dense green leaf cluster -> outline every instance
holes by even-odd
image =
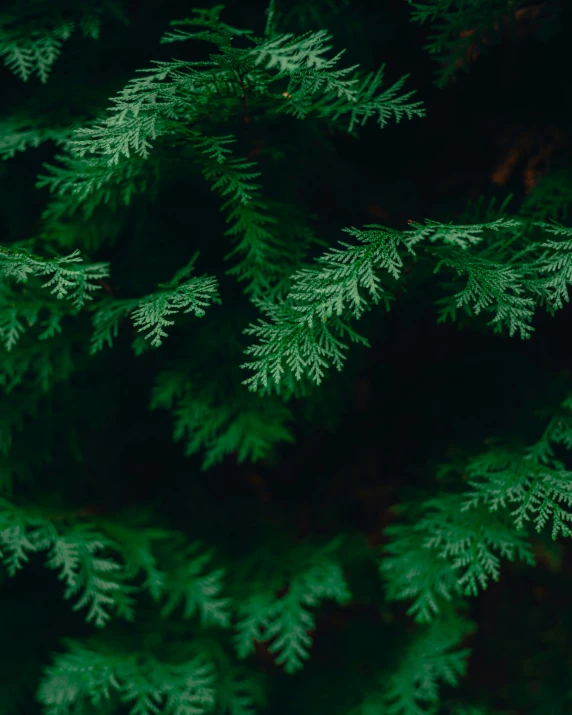
[[[351,608],[361,587],[354,568],[362,561],[381,576],[375,614],[392,623],[391,601],[406,601],[412,622],[408,638],[391,650],[392,662],[371,663],[371,681],[347,711],[356,715],[492,715],[485,703],[460,703],[448,695],[466,674],[474,623],[465,615],[470,601],[500,579],[503,560],[534,566],[543,528],[556,540],[572,537],[572,476],[563,455],[572,448],[572,398],[550,413],[546,431],[532,444],[501,439],[459,464],[442,465],[439,489],[399,504],[378,549],[348,538],[268,538],[257,532],[246,542],[219,544],[197,498],[196,515],[175,529],[165,518],[166,506],[124,508],[119,496],[110,509],[60,507],[58,469],[72,461],[76,481],[97,482],[85,454],[95,460],[89,428],[106,460],[105,434],[112,412],[82,398],[102,376],[113,382],[112,405],[144,374],[150,379],[136,387],[156,421],[169,412],[173,442],[183,442],[184,457],[200,454],[202,471],[230,462],[271,465],[280,445],[294,441],[301,402],[347,361],[350,344],[369,346],[354,324],[397,306],[408,275],[416,275],[436,302],[435,322],[469,323],[509,337],[532,338],[540,309],[552,316],[567,306],[572,275],[572,228],[564,227],[572,194],[566,172],[544,178],[517,211],[481,207],[456,221],[423,220],[399,227],[376,224],[339,227],[349,238],[332,247],[315,216],[281,177],[291,145],[278,146],[276,136],[309,131],[310,146],[327,145],[331,135],[356,138],[364,125],[392,132],[391,124],[426,116],[405,75],[385,84],[386,66],[364,72],[358,64],[344,64],[328,30],[281,31],[282,15],[271,1],[262,34],[225,23],[222,5],[193,10],[161,37],[182,59],[157,59],[114,93],[109,109],[85,107],[85,117],[38,117],[26,107],[1,121],[0,152],[8,167],[29,150],[56,146],[58,154],[45,164],[36,186],[48,199],[30,233],[0,246],[0,486],[0,558],[9,584],[40,566],[56,574],[62,597],[97,633],[75,623],[37,677],[35,696],[45,715],[107,714],[156,715],[251,714],[263,711],[270,691],[252,663],[264,657],[287,676],[310,669],[314,636],[325,613]],[[25,82],[35,74],[45,84],[64,43],[78,29],[96,39],[103,11],[118,14],[116,4],[64,3],[56,10],[36,1],[24,13],[0,17],[0,53],[9,69]],[[487,37],[524,3],[493,0],[433,0],[411,3],[412,20],[437,26],[428,50],[446,59],[438,83],[447,82],[475,37]],[[198,198],[184,207],[185,231],[181,246],[169,232],[169,192],[184,180]],[[146,373],[114,368],[129,336],[129,365],[144,364]],[[154,250],[129,246],[129,231],[135,221]],[[161,206],[160,230],[147,220],[146,203]],[[216,208],[203,231],[194,214]],[[197,42],[207,44],[208,53],[189,61]],[[25,477],[36,485],[24,501],[20,487]],[[264,495],[264,477],[252,471],[251,480]],[[232,509],[247,522],[239,494]],[[284,531],[304,533],[303,525],[288,524]],[[145,261],[149,279],[138,276]]]

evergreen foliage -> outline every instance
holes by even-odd
[[[393,373],[379,353],[392,351],[390,324],[405,336],[418,329],[417,314],[431,326],[432,337],[414,357],[418,372],[448,334],[451,344],[468,334],[478,337],[463,359],[485,361],[497,349],[512,358],[542,339],[567,310],[572,279],[572,229],[566,225],[572,196],[569,169],[561,165],[516,200],[459,202],[455,209],[417,220],[394,215],[383,223],[370,223],[361,209],[367,176],[358,177],[343,151],[371,144],[376,173],[391,149],[376,136],[409,136],[429,118],[428,101],[417,99],[415,72],[402,73],[403,60],[366,66],[367,48],[344,47],[326,21],[343,26],[353,4],[329,2],[193,8],[180,20],[178,3],[141,4],[142,21],[131,4],[34,0],[22,9],[15,3],[0,16],[0,46],[11,100],[0,120],[0,149],[6,218],[0,250],[0,556],[7,687],[0,694],[1,713],[175,715],[278,713],[319,709],[347,715],[504,715],[569,712],[571,694],[561,686],[551,711],[517,693],[522,683],[488,691],[473,679],[472,658],[482,644],[479,608],[509,580],[539,579],[534,595],[540,599],[559,576],[557,593],[568,594],[562,555],[572,534],[572,474],[566,465],[572,442],[572,399],[569,370],[524,389],[512,408],[477,393],[510,378],[476,369],[481,382],[463,405],[464,435],[451,426],[446,445],[419,440],[420,467],[411,456],[408,429],[397,412],[421,414],[427,429],[460,403],[433,390],[427,398],[405,366]],[[410,0],[400,5],[406,24],[430,25],[426,50],[441,61],[436,84],[441,89],[531,12],[528,0]],[[375,432],[376,449],[400,456],[386,465],[381,512],[370,532],[347,495],[369,463],[351,435]],[[377,417],[352,427],[347,385],[360,405],[360,370],[373,352],[383,386]],[[9,633],[40,608],[47,612],[35,647]],[[342,442],[350,445],[353,475],[340,482]],[[543,693],[553,668],[542,661],[534,692]],[[539,20],[539,32],[556,33],[552,6]],[[330,430],[340,443],[322,450],[321,438]],[[380,486],[354,487],[368,501]],[[361,608],[372,614],[362,632],[357,623]],[[525,675],[536,667],[536,652],[523,665]],[[325,692],[317,675],[322,668],[331,680]],[[382,218],[385,210],[372,203],[368,213]],[[337,204],[328,193],[338,181]]]
[[[63,45],[78,29],[84,38],[99,39],[102,20],[102,16],[111,15],[118,19],[124,19],[123,6],[115,0],[104,0],[104,2],[84,2],[79,5],[71,2],[61,2],[56,9],[43,0],[32,0],[23,9],[19,3],[12,3],[5,7],[0,19],[0,54],[6,67],[25,82],[35,75],[44,83],[47,81],[53,65],[61,54]]]

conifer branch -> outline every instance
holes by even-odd
[[[217,279],[208,276],[194,277],[186,280],[199,253],[196,253],[188,264],[180,269],[170,281],[159,285],[159,291],[142,298],[123,299],[109,298],[99,304],[93,318],[94,329],[91,345],[91,354],[101,351],[106,343],[110,348],[118,334],[119,326],[123,319],[130,313],[138,332],[149,331],[144,337],[152,347],[160,347],[167,334],[165,328],[175,324],[169,317],[180,312],[184,314],[192,313],[198,318],[205,316],[205,309],[212,303],[220,303]]]
[[[253,391],[273,383],[276,388],[288,371],[299,381],[305,374],[318,385],[330,364],[341,370],[347,345],[334,334],[367,345],[366,339],[354,332],[348,319],[359,319],[367,308],[383,299],[387,308],[392,297],[382,286],[379,271],[384,270],[395,280],[400,279],[404,261],[398,250],[401,246],[415,258],[417,248],[425,243],[441,243],[424,251],[426,255],[437,258],[435,273],[445,266],[466,277],[466,284],[452,295],[440,301],[440,321],[456,316],[457,309],[464,309],[471,316],[486,312],[495,314],[490,323],[498,332],[505,326],[512,337],[517,331],[523,339],[529,338],[534,330],[531,323],[536,307],[544,305],[551,312],[563,307],[572,275],[568,242],[541,241],[526,236],[524,220],[500,217],[491,222],[468,226],[426,221],[423,225],[412,221],[409,231],[401,232],[373,224],[362,229],[343,229],[357,238],[361,246],[340,242],[342,249],[332,249],[317,259],[318,268],[303,268],[292,276],[291,288],[286,298],[276,303],[260,302],[259,307],[269,318],[250,325],[244,332],[259,338],[259,342],[246,348],[245,354],[254,356],[254,360],[241,365],[255,373],[243,382]],[[569,238],[571,230],[536,222],[533,227]],[[517,250],[518,240],[525,243],[524,250]]]
[[[79,310],[87,301],[94,299],[90,293],[101,288],[95,282],[108,276],[108,263],[91,263],[80,265],[83,261],[77,249],[67,256],[50,259],[44,259],[29,253],[26,249],[0,247],[0,276],[10,277],[21,283],[26,283],[31,275],[40,277],[49,276],[49,280],[42,284],[42,287],[51,288],[51,292],[60,300],[69,296],[74,307]]]
[[[215,700],[215,675],[212,664],[197,656],[178,663],[162,662],[147,652],[140,651],[118,653],[103,644],[66,640],[67,651],[56,656],[52,665],[46,668],[38,693],[38,698],[49,715],[60,715],[83,709],[87,706],[106,707],[111,698],[114,702],[114,709],[122,703],[128,704],[131,715],[163,712],[169,715],[201,715],[211,710]]]
[[[260,583],[256,591],[240,599],[238,606],[238,621],[234,640],[238,656],[243,659],[253,652],[255,642],[276,639],[269,647],[270,652],[278,654],[276,662],[284,667],[285,672],[291,674],[301,669],[304,661],[309,657],[309,648],[312,642],[309,632],[315,628],[315,619],[310,609],[326,599],[332,599],[342,606],[351,599],[342,569],[334,553],[341,540],[337,539],[306,557],[306,565],[297,565],[296,571],[288,578],[286,593],[280,598],[276,597],[276,586],[283,583],[284,575],[277,572],[275,568],[260,577],[267,583]]]

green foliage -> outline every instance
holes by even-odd
[[[292,442],[293,438],[287,426],[292,419],[292,412],[276,399],[262,399],[241,389],[235,389],[229,392],[222,389],[220,383],[210,382],[199,376],[192,377],[178,369],[160,373],[157,378],[150,405],[152,409],[162,407],[173,411],[174,423],[174,441],[186,440],[185,454],[191,455],[204,450],[202,469],[207,470],[222,461],[225,456],[236,452],[236,460],[241,463],[247,460],[254,463],[266,457],[274,445],[283,441]]]
[[[48,551],[46,566],[58,571],[58,578],[64,582],[66,589],[63,597],[67,599],[80,595],[74,610],[82,609],[87,606],[86,620],[101,628],[109,621],[111,608],[123,617],[132,618],[132,605],[128,590],[121,582],[120,566],[114,559],[102,553],[112,547],[111,542],[102,535],[79,524],[61,529],[43,515],[21,509],[2,499],[1,505],[1,557],[9,575],[14,576],[29,559],[29,554],[40,551]]]
[[[358,238],[362,245],[356,246],[340,243],[347,250],[333,249],[318,259],[319,269],[301,269],[293,277],[292,287],[285,300],[277,304],[260,304],[271,322],[259,319],[258,323],[250,326],[245,332],[260,338],[260,342],[248,348],[246,353],[258,359],[242,366],[255,370],[255,375],[245,381],[253,391],[260,385],[267,387],[270,378],[278,386],[286,369],[290,370],[298,381],[305,372],[319,385],[326,369],[331,363],[340,370],[343,364],[345,345],[334,334],[342,338],[346,335],[353,341],[367,344],[366,340],[352,330],[347,321],[351,314],[358,319],[365,309],[366,301],[359,289],[366,289],[375,304],[385,297],[386,307],[388,302],[374,269],[385,269],[395,278],[399,277],[402,261],[397,251],[401,236],[398,232],[373,225],[366,231],[347,229],[348,234]]]
[[[266,98],[265,114],[288,113],[302,119],[312,111],[335,122],[342,114],[351,113],[350,131],[356,116],[363,115],[362,123],[376,111],[381,125],[393,114],[398,121],[402,116],[424,116],[419,102],[406,104],[412,92],[396,97],[406,78],[375,98],[375,92],[381,87],[381,74],[366,76],[358,89],[347,89],[360,80],[342,79],[357,66],[334,71],[341,53],[328,60],[321,56],[332,48],[327,44],[331,38],[326,32],[307,33],[299,37],[284,35],[268,40],[254,39],[246,30],[237,33],[255,45],[248,49],[230,48],[231,33],[225,25],[216,22],[221,6],[217,7],[209,17],[202,11],[195,11],[199,16],[186,23],[209,28],[207,32],[167,34],[163,41],[194,39],[206,40],[218,45],[220,54],[211,56],[209,62],[155,62],[155,67],[144,70],[144,76],[132,80],[116,97],[107,117],[89,127],[79,129],[71,147],[77,156],[94,155],[107,167],[119,167],[122,161],[134,154],[144,159],[149,156],[153,142],[164,136],[187,136],[187,125],[204,121],[216,110],[228,117],[234,103],[250,89],[255,87],[259,99]],[[285,95],[274,90],[273,85],[283,79],[289,79]],[[343,96],[346,105],[340,105],[338,101]],[[245,113],[243,118],[250,122],[250,115]],[[214,23],[218,31],[211,31]]]
[[[143,522],[144,514],[126,515],[119,525],[110,520],[102,521],[101,528],[110,535],[123,559],[125,577],[131,580],[144,576],[140,589],[148,592],[154,600],[161,602],[160,615],[166,618],[182,605],[183,618],[189,619],[198,614],[201,624],[228,627],[230,620],[228,609],[229,603],[227,598],[221,597],[223,571],[219,569],[209,570],[209,566],[213,556],[212,552],[205,551],[198,542],[190,542],[183,533],[164,529],[149,527]]]
[[[554,540],[572,537],[571,475],[562,455],[572,447],[572,399],[547,412],[550,422],[539,440],[527,446],[510,435],[466,451],[472,457],[455,459],[454,444],[430,446],[454,456],[434,468],[428,454],[409,485],[404,451],[392,454],[405,480],[383,471],[382,497],[368,510],[358,548],[345,527],[363,518],[354,494],[375,495],[362,485],[380,475],[374,459],[363,475],[352,452],[351,490],[337,492],[346,464],[318,451],[332,436],[325,421],[314,425],[298,461],[279,455],[277,447],[303,435],[303,401],[324,415],[335,402],[351,422],[350,390],[364,416],[356,431],[374,429],[361,375],[347,374],[347,393],[334,381],[320,388],[330,368],[344,368],[350,343],[370,344],[353,326],[380,303],[404,316],[403,339],[389,329],[382,333],[387,353],[411,350],[410,312],[434,300],[438,323],[457,323],[529,339],[540,307],[551,316],[567,307],[572,276],[572,230],[554,221],[565,221],[570,197],[566,172],[546,177],[516,211],[480,202],[455,220],[403,221],[397,208],[387,223],[341,228],[351,239],[334,244],[339,214],[329,206],[348,195],[347,223],[362,221],[364,196],[350,196],[349,186],[362,186],[344,152],[357,145],[362,127],[391,132],[390,123],[425,117],[425,109],[406,86],[408,74],[386,81],[393,69],[345,63],[328,29],[303,25],[310,18],[337,18],[351,3],[282,6],[272,0],[257,30],[226,24],[222,5],[193,9],[161,37],[162,48],[181,57],[154,61],[131,78],[132,69],[155,52],[125,33],[91,57],[78,39],[97,37],[104,14],[119,14],[115,3],[33,1],[24,10],[10,9],[0,18],[0,53],[8,69],[25,81],[35,75],[47,85],[0,122],[0,149],[5,175],[18,178],[2,198],[26,209],[7,221],[0,256],[0,489],[0,586],[43,608],[63,597],[80,616],[62,610],[59,633],[39,634],[38,666],[27,685],[45,715],[208,715],[256,715],[271,694],[276,715],[293,706],[283,693],[323,672],[359,671],[360,683],[347,701],[319,706],[342,715],[491,715],[491,708],[444,696],[465,677],[473,624],[463,618],[467,603],[500,579],[503,560],[530,566],[546,557],[545,526]],[[444,62],[438,84],[444,84],[479,51],[508,28],[522,2],[431,0],[410,3],[413,21],[436,24],[427,49]],[[71,57],[94,79],[89,96],[54,66],[68,39]],[[362,608],[375,643],[367,652],[346,625]],[[383,396],[379,452],[388,445],[395,406]],[[44,162],[28,212],[26,191],[33,161]],[[403,409],[422,409],[416,374]],[[399,377],[377,364],[358,367],[388,382]],[[406,601],[413,623],[405,627],[395,601]],[[413,282],[420,302],[398,300]],[[402,519],[391,524],[388,493]],[[23,710],[16,695],[5,715]],[[165,442],[182,443],[168,455]],[[246,25],[252,10],[239,8]],[[199,254],[205,274],[195,274]],[[286,33],[284,20],[300,26]],[[284,496],[292,484],[301,492]]]
[[[389,715],[423,715],[428,712],[428,707],[435,706],[439,703],[438,690],[439,681],[451,686],[456,686],[466,670],[466,662],[470,652],[468,648],[458,649],[460,642],[471,628],[471,624],[458,619],[437,621],[415,639],[401,661],[399,669],[388,681],[386,695],[387,704],[386,711]]]
[[[169,576],[165,583],[166,600],[161,609],[161,616],[169,616],[179,605],[183,605],[183,618],[191,618],[196,612],[200,614],[200,619],[203,626],[215,625],[227,628],[230,624],[230,615],[228,611],[229,602],[227,598],[219,598],[221,587],[221,579],[224,574],[223,570],[219,569],[207,573],[203,573],[205,566],[213,558],[211,553],[197,554],[198,544],[191,544],[187,546],[179,538],[179,542],[171,540],[171,547],[178,547],[173,558],[171,556],[172,566],[168,569]]]
[[[298,37],[287,34],[273,38],[259,44],[252,52],[255,65],[263,64],[266,70],[277,68],[280,72],[275,79],[289,78],[286,93],[287,102],[281,104],[283,111],[293,114],[296,118],[303,119],[313,110],[320,116],[336,123],[343,115],[349,115],[348,131],[352,132],[357,121],[363,126],[370,117],[377,115],[378,124],[383,128],[392,116],[397,122],[404,116],[410,119],[416,116],[423,117],[424,113],[421,102],[408,103],[414,91],[398,96],[408,76],[404,76],[385,91],[378,94],[383,80],[383,66],[376,72],[361,77],[353,72],[358,65],[342,69],[334,69],[343,53],[339,53],[329,60],[322,56],[331,49],[329,42],[332,38],[326,31],[306,33]],[[312,97],[317,94],[321,95],[320,102],[314,102]]]
[[[61,332],[61,320],[70,310],[62,310],[62,306],[56,303],[51,304],[33,295],[29,291],[25,294],[14,291],[5,284],[0,287],[0,299],[2,307],[0,314],[0,335],[7,351],[12,351],[25,331],[24,320],[30,328],[38,323],[39,317],[43,310],[49,310],[49,316],[44,319],[41,324],[44,329],[37,336],[38,340],[44,340],[48,338],[53,338],[56,334]]]
[[[41,341],[52,340],[62,331],[61,323],[66,317],[78,314],[82,307],[93,299],[93,292],[101,289],[100,280],[108,275],[108,263],[84,263],[77,249],[68,256],[46,259],[32,254],[24,247],[0,247],[0,338],[9,354],[18,345],[27,328],[39,327],[34,338]],[[56,351],[51,355],[41,349],[41,345],[34,342],[25,346],[12,357],[7,357],[0,370],[0,381],[10,389],[20,383],[24,374],[32,368],[40,377],[39,382],[45,385],[54,371],[52,363]],[[70,361],[65,349],[59,353],[61,372],[65,373]],[[26,284],[26,288],[15,290],[6,279],[12,279],[17,283]],[[43,289],[50,288],[50,296],[46,298]],[[48,277],[43,283],[36,279]]]
[[[54,664],[47,669],[37,696],[49,715],[66,715],[84,708],[87,702],[107,713],[117,712],[121,703],[128,704],[131,715],[144,715],[162,712],[172,715],[199,715],[211,710],[214,699],[213,676],[212,668],[198,659],[177,663],[164,663],[149,655],[134,653],[116,653],[108,649],[102,652],[78,642],[67,641],[67,652],[56,657]]]
[[[36,148],[44,142],[51,141],[61,145],[68,139],[70,133],[61,127],[51,128],[42,126],[36,121],[25,116],[19,117],[15,116],[0,121],[0,158],[4,160],[12,158],[19,152],[23,152],[30,148]]]
[[[279,296],[290,278],[292,268],[312,245],[319,242],[307,224],[308,218],[303,211],[283,201],[264,199],[261,195],[261,187],[255,181],[260,175],[254,162],[231,157],[231,150],[228,146],[236,141],[234,136],[212,137],[197,135],[194,146],[200,154],[196,157],[202,173],[211,186],[225,201],[221,208],[226,214],[226,222],[231,225],[224,234],[237,240],[235,247],[226,255],[227,259],[240,255],[244,257],[226,273],[237,276],[238,281],[246,283],[244,292],[256,298],[263,296]],[[289,246],[294,233],[296,240],[295,248]]]
[[[567,537],[572,536],[572,529],[567,525],[572,519],[572,513],[567,507],[572,507],[571,474],[561,460],[556,459],[554,455],[555,445],[563,445],[568,449],[572,448],[572,430],[571,401],[569,397],[561,404],[562,412],[554,416],[538,441],[524,450],[499,445],[469,462],[467,470],[473,492],[467,494],[463,509],[468,512],[482,504],[494,511],[505,509],[512,505],[517,505],[510,513],[517,528],[522,530],[526,522],[532,521],[537,531],[541,531],[547,523],[552,522],[552,538],[556,539],[560,535]]]
[[[22,38],[10,31],[11,18],[3,18],[0,53],[7,67],[24,81],[28,80],[34,72],[44,84],[47,80],[51,67],[59,56],[63,42],[71,36],[73,29],[73,23],[63,23],[50,29],[36,30],[32,35]]]
[[[524,215],[540,221],[550,219],[559,221],[567,219],[569,206],[572,202],[572,178],[569,172],[562,170],[543,176],[523,204],[521,211]]]
[[[45,165],[46,174],[39,175],[37,183],[38,188],[46,187],[56,196],[45,209],[44,217],[48,222],[48,230],[51,222],[81,212],[86,219],[90,218],[98,207],[105,206],[115,209],[121,206],[128,206],[136,193],[140,193],[153,186],[153,171],[147,176],[143,176],[141,162],[125,163],[119,168],[107,166],[90,157],[80,159],[64,154],[55,158],[59,160],[58,165]]]
[[[316,606],[324,599],[334,600],[341,605],[347,603],[351,597],[339,562],[329,554],[336,549],[337,542],[316,551],[291,570],[284,583],[284,575],[274,568],[274,573],[266,574],[263,582],[259,579],[256,590],[239,603],[237,630],[235,641],[238,657],[243,658],[254,652],[254,641],[273,641],[269,647],[270,653],[277,653],[276,663],[284,666],[284,671],[291,674],[303,668],[303,663],[309,656],[309,650],[312,640],[310,633],[315,627],[315,617],[309,609]],[[286,586],[286,592],[278,598],[276,590]]]
[[[158,286],[162,290],[140,299],[108,299],[99,306],[94,318],[94,330],[91,349],[92,354],[101,350],[106,342],[111,348],[113,339],[117,337],[120,322],[126,315],[131,314],[134,325],[141,332],[146,330],[150,331],[144,336],[154,348],[161,346],[163,338],[168,337],[165,328],[175,323],[167,317],[179,313],[193,313],[197,317],[204,317],[205,309],[212,302],[220,302],[217,280],[213,277],[203,276],[184,280],[193,269],[193,265],[198,254],[195,254],[188,265],[178,271],[172,280]]]
[[[0,252],[0,273],[2,277],[12,278],[21,283],[27,283],[30,276],[40,277],[49,276],[49,280],[41,285],[45,288],[51,288],[51,292],[60,300],[68,296],[74,307],[79,309],[88,301],[93,299],[89,293],[102,287],[94,284],[97,280],[108,276],[108,264],[102,263],[96,263],[76,265],[83,262],[78,249],[68,256],[49,259],[44,259],[29,253],[27,249],[14,247],[1,247]]]
[[[81,594],[74,610],[89,606],[85,619],[99,627],[105,626],[111,617],[111,610],[130,621],[134,616],[134,594],[141,589],[148,591],[154,600],[162,599],[161,614],[166,617],[182,604],[184,618],[191,618],[198,612],[202,624],[227,627],[229,623],[228,600],[220,597],[222,570],[204,571],[213,554],[200,550],[199,543],[190,543],[178,532],[146,527],[139,517],[124,516],[124,525],[117,525],[110,521],[101,521],[96,528],[70,514],[49,515],[38,510],[22,508],[2,499],[1,557],[9,575],[14,576],[29,559],[29,553],[48,551],[46,564],[49,568],[57,570],[66,587],[65,599]],[[128,583],[140,575],[145,575],[140,588]]]
[[[473,316],[490,311],[495,315],[489,323],[498,332],[507,327],[510,336],[518,332],[521,338],[529,338],[534,329],[531,325],[536,306],[545,306],[550,313],[562,308],[568,300],[568,287],[572,275],[568,258],[570,229],[539,222],[534,223],[541,236],[527,234],[525,221],[500,217],[490,222],[471,225],[456,225],[427,220],[422,224],[413,222],[409,230],[401,232],[373,224],[362,230],[352,228],[343,230],[357,238],[361,246],[339,242],[343,249],[332,249],[317,259],[318,268],[305,268],[293,274],[291,289],[284,299],[275,303],[261,302],[259,307],[269,318],[250,325],[244,333],[258,337],[259,342],[247,348],[246,354],[257,358],[242,365],[255,373],[244,382],[252,391],[271,383],[277,387],[288,372],[298,381],[305,375],[319,385],[327,369],[332,365],[341,370],[347,348],[342,338],[368,345],[367,340],[354,331],[349,320],[359,319],[370,303],[379,303],[382,299],[387,309],[393,297],[383,285],[378,271],[385,271],[396,281],[401,278],[405,252],[416,258],[416,247],[436,261],[435,274],[445,265],[467,280],[452,295],[440,300],[439,321],[456,320],[459,308]],[[544,233],[559,235],[565,240],[540,240]]]
[[[382,574],[387,581],[387,595],[389,599],[414,599],[408,611],[418,622],[427,623],[442,611],[443,603],[459,595],[474,596],[491,582],[499,580],[501,556],[513,561],[518,558],[530,564],[534,563],[532,552],[524,539],[506,521],[490,514],[485,509],[463,510],[464,502],[461,496],[452,494],[428,499],[419,506],[423,517],[411,525],[396,524],[387,528],[385,534],[392,539],[386,547],[386,555],[380,566]]]
[[[108,13],[122,19],[122,6],[113,0],[106,0],[102,3],[83,2],[77,3],[60,3],[60,7],[55,8],[39,0],[32,0],[23,8],[17,5],[4,11],[0,18],[0,55],[9,69],[25,82],[36,74],[43,84],[47,81],[53,65],[61,53],[64,42],[69,39],[76,30],[80,30],[84,38],[97,39],[100,33],[101,16]]]
[[[568,525],[571,520],[570,474],[561,460],[555,458],[556,444],[572,449],[571,399],[566,398],[538,441],[527,447],[496,444],[484,453],[470,459],[465,467],[470,490],[461,494],[453,493],[424,500],[417,508],[422,516],[410,525],[398,524],[389,526],[385,533],[391,539],[379,568],[388,585],[387,595],[389,599],[414,599],[408,611],[419,622],[428,622],[441,612],[443,604],[457,596],[475,596],[500,576],[500,559],[522,560],[529,564],[535,564],[532,548],[527,542],[526,522],[532,522],[538,532],[548,523],[552,522],[552,538],[572,536],[572,531]]]
[[[168,662],[160,656],[161,644],[149,629],[140,643],[126,642],[119,651],[110,639],[94,638],[82,641],[66,639],[62,644],[66,651],[56,655],[52,664],[45,669],[37,696],[48,714],[66,715],[78,711],[114,713],[123,711],[126,706],[129,713],[192,715],[208,712],[235,715],[247,715],[264,702],[260,682],[233,664],[227,653],[213,639],[197,637],[189,643],[177,643],[177,659]]]
[[[38,183],[59,197],[44,215],[52,221],[80,209],[89,217],[98,205],[129,204],[133,196],[149,189],[152,174],[143,162],[152,158],[155,144],[163,148],[183,145],[207,181],[225,200],[222,210],[227,212],[228,233],[238,241],[227,257],[244,256],[230,272],[247,283],[246,291],[259,298],[281,290],[297,252],[316,240],[303,225],[298,230],[302,240],[291,254],[288,235],[280,226],[279,217],[291,208],[262,198],[255,162],[230,156],[228,145],[235,140],[234,135],[212,136],[204,129],[215,114],[218,122],[231,120],[239,110],[245,123],[266,121],[270,117],[286,113],[302,119],[311,113],[332,125],[349,122],[348,131],[375,115],[381,127],[391,118],[423,116],[422,103],[408,101],[414,92],[401,93],[406,77],[382,91],[383,69],[363,76],[356,74],[356,66],[340,70],[334,69],[342,53],[329,60],[322,56],[331,49],[327,32],[307,33],[298,38],[283,34],[271,39],[254,38],[249,31],[230,28],[219,20],[221,5],[209,11],[195,10],[195,17],[174,24],[179,29],[164,36],[163,43],[192,39],[216,43],[219,52],[207,62],[161,61],[130,82],[115,98],[107,116],[75,131],[57,165],[49,165]],[[238,35],[254,45],[246,50],[232,47],[231,38]],[[203,31],[191,32],[180,28],[190,26]],[[165,163],[157,159],[157,169]]]
[[[402,655],[399,667],[395,672],[386,674],[380,683],[378,692],[373,693],[357,708],[352,711],[353,715],[369,715],[375,713],[386,715],[432,715],[437,712],[439,701],[439,684],[456,686],[466,671],[466,662],[470,651],[466,648],[459,649],[460,643],[471,629],[472,624],[459,618],[450,616],[446,619],[438,620],[415,635]]]

